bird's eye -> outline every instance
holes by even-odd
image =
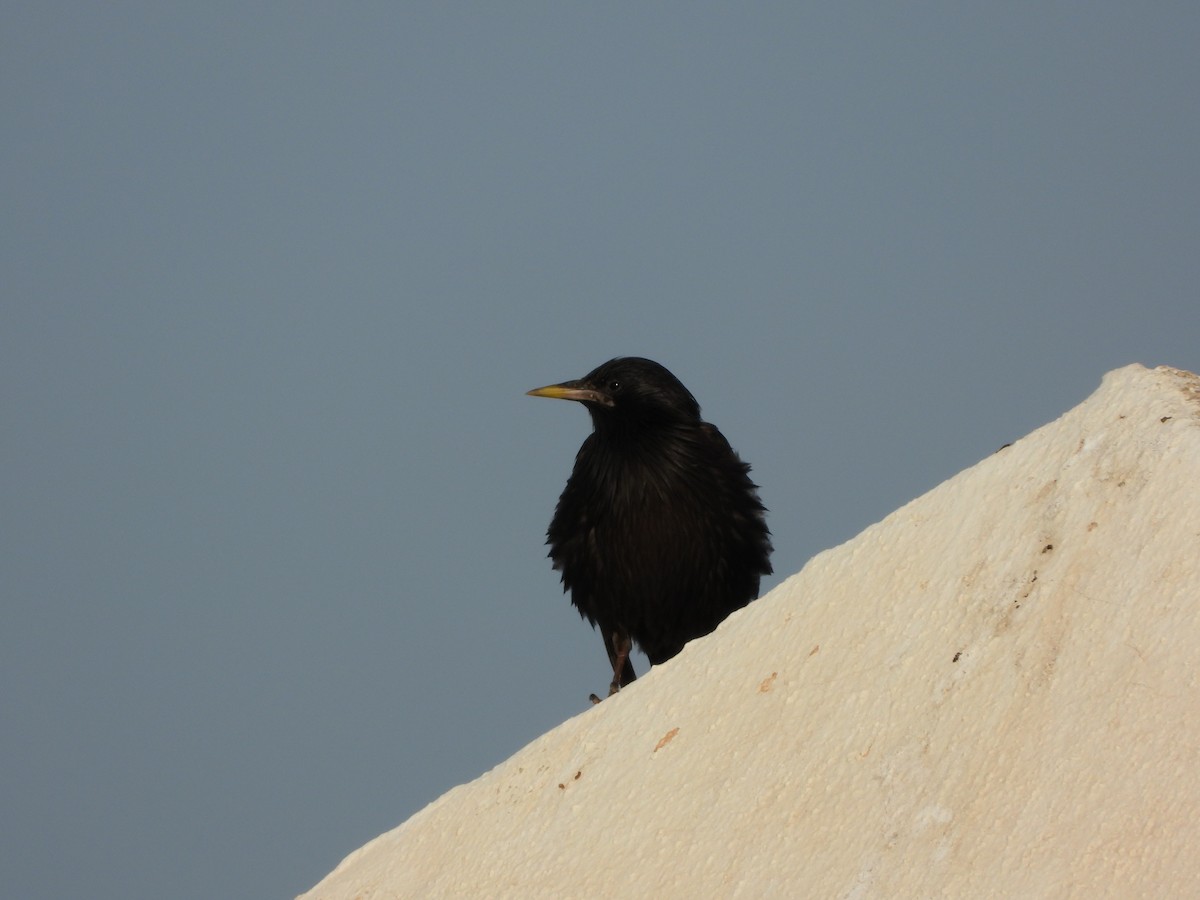
[[[614,380],[609,382],[608,386],[608,390],[613,393],[619,391],[622,385],[620,381]]]

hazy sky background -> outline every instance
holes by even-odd
[[[0,494],[0,874],[13,898],[288,897],[311,886],[349,852],[573,715],[609,680],[601,640],[569,606],[545,557],[543,533],[589,423],[582,407],[524,397],[527,388],[581,375],[614,354],[648,355],[674,370],[755,470],[777,546],[769,587],[899,506],[1084,400],[1106,371],[1133,362],[1200,370],[1200,4],[971,4],[71,4],[3,3],[0,39],[3,141]]]

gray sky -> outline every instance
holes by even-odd
[[[476,4],[6,4],[0,14],[2,205],[0,633],[0,866],[7,894],[24,898],[285,897],[306,889],[350,851],[574,714],[608,681],[603,644],[563,598],[541,541],[588,421],[582,408],[523,397],[527,388],[580,375],[614,354],[648,355],[673,369],[753,467],[774,530],[776,583],[813,556],[1084,399],[1107,370],[1132,362],[1200,369],[1200,8],[1193,4],[920,5]]]

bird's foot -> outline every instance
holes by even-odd
[[[618,693],[620,689],[620,685],[618,680],[614,679],[609,688],[608,695],[610,697]],[[600,703],[602,699],[597,694],[593,693],[588,696],[593,705]]]

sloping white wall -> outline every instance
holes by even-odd
[[[1081,406],[912,502],[846,544],[817,556],[798,574],[617,696],[563,724],[479,779],[451,791],[397,828],[356,851],[308,894],[309,898],[434,897],[1065,897],[1200,896],[1200,378],[1177,370],[1131,366],[1106,375],[1099,390]]]

